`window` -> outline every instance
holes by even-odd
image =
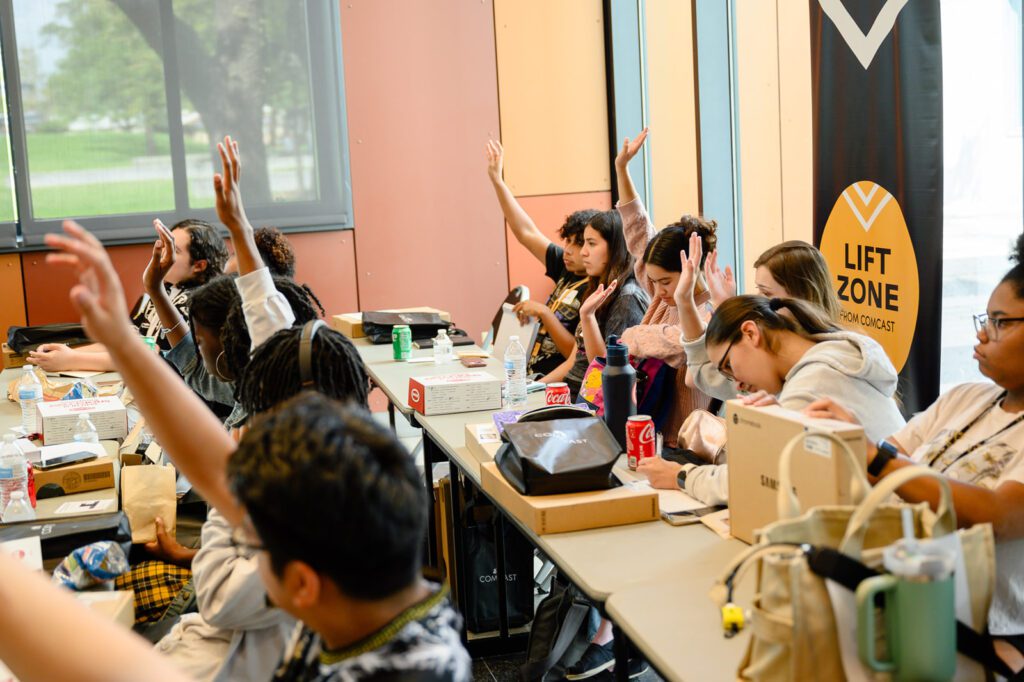
[[[169,224],[188,216],[214,220],[212,177],[221,167],[215,144],[229,133],[240,142],[243,162],[242,185],[250,220],[287,229],[334,229],[351,225],[338,3],[327,0],[0,0],[0,36],[10,117],[2,150],[14,179],[11,193],[0,192],[0,221],[13,221],[23,246],[34,247],[65,218],[76,218],[108,242],[147,240],[152,237],[151,219],[159,217]]]
[[[972,356],[972,346],[977,342],[971,315],[985,312],[990,293],[1011,264],[1007,258],[1024,222],[1024,153],[1022,149],[1021,36],[1021,0],[982,0],[970,3],[942,2],[944,195],[942,324],[941,345],[941,390],[961,382],[982,380]]]

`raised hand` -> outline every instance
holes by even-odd
[[[597,288],[581,305],[579,311],[581,317],[585,317],[594,316],[599,308],[605,303],[617,288],[618,281],[614,280],[606,287],[601,283]]]
[[[143,274],[143,282],[146,292],[151,294],[162,287],[166,275],[176,261],[176,257],[173,239],[169,229],[157,218],[153,223],[158,236],[153,248],[151,258]]]
[[[643,145],[649,134],[649,128],[645,127],[636,137],[631,140],[629,138],[625,138],[623,145],[615,159],[615,163],[617,167],[625,167],[637,154]]]
[[[73,306],[79,315],[89,337],[113,349],[139,337],[129,317],[122,285],[105,249],[97,238],[73,221],[64,221],[63,226],[64,234],[48,234],[45,238],[46,244],[58,252],[46,255],[46,263],[72,266],[77,273],[78,283],[71,288],[70,297]]]
[[[717,309],[723,302],[736,295],[736,282],[731,267],[727,265],[724,270],[720,269],[717,262],[717,249],[711,252],[705,260],[704,273],[710,294],[712,305]]]
[[[503,156],[503,148],[499,141],[495,140],[488,140],[486,147],[486,155],[488,163],[487,173],[493,183],[502,180]]]
[[[222,163],[222,172],[214,175],[213,180],[218,218],[234,235],[237,230],[252,230],[244,211],[239,184],[241,167],[237,141],[233,140],[230,136],[226,136],[223,142],[216,144]]]
[[[681,270],[674,297],[677,306],[688,304],[694,305],[694,289],[700,273],[700,263],[702,255],[702,244],[701,237],[697,232],[693,232],[690,237],[689,248],[689,254],[686,250],[680,251]]]

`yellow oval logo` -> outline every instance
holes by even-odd
[[[831,271],[837,294],[843,307],[843,322],[851,327],[858,328],[879,342],[898,371],[902,370],[908,356],[915,332],[919,302],[919,283],[916,257],[905,219],[898,202],[886,189],[871,181],[859,181],[846,188],[837,200],[826,223],[820,247]]]

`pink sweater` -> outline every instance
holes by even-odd
[[[679,429],[688,414],[695,409],[706,409],[711,399],[698,390],[689,388],[685,385],[686,367],[686,354],[679,341],[681,331],[676,307],[654,298],[654,291],[646,275],[646,265],[643,261],[643,255],[648,243],[655,236],[656,231],[641,200],[639,198],[617,206],[622,222],[627,248],[634,257],[636,281],[651,294],[652,301],[641,323],[624,331],[621,339],[628,347],[632,356],[661,359],[677,370],[675,408],[662,430],[666,446],[675,447]]]

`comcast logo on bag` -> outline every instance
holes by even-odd
[[[587,439],[583,438],[572,438],[564,432],[556,430],[548,432],[541,432],[532,434],[534,438],[546,438],[561,441],[568,444],[575,444],[582,445],[587,443]]]
[[[480,583],[487,584],[497,582],[497,569],[495,568],[490,575],[480,575],[478,578]],[[506,573],[506,582],[516,582],[517,578],[517,574],[513,573],[513,574]]]

